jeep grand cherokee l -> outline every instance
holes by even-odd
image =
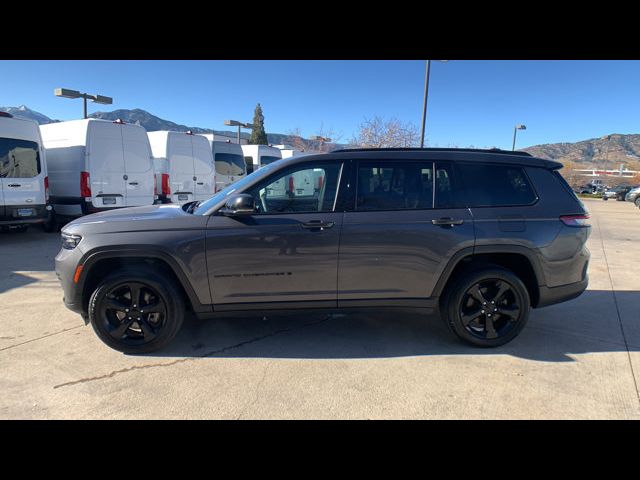
[[[88,215],[66,225],[62,232],[63,246],[56,258],[56,270],[63,287],[65,304],[92,325],[97,335],[110,347],[128,353],[149,352],[163,347],[178,333],[187,309],[201,319],[247,311],[261,315],[271,310],[298,309],[302,317],[306,309],[348,310],[353,309],[418,309],[425,313],[439,312],[453,333],[465,341],[481,347],[497,347],[515,338],[527,322],[529,310],[575,298],[586,289],[589,253],[585,246],[590,230],[587,211],[558,172],[562,164],[517,152],[462,149],[361,149],[290,158],[273,162],[198,204],[137,207]]]

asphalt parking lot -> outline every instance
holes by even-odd
[[[574,301],[533,311],[528,325],[518,338],[506,346],[490,350],[467,347],[449,333],[439,319],[414,315],[370,316],[355,314],[344,316],[298,315],[268,318],[225,319],[206,321],[188,320],[176,340],[161,354],[128,357],[104,346],[80,317],[62,306],[62,292],[52,267],[60,243],[58,234],[46,234],[35,228],[26,233],[0,233],[0,419],[210,418],[215,419],[293,419],[554,418],[640,419],[640,272],[640,211],[628,202],[584,200],[592,216],[590,283],[588,291]]]

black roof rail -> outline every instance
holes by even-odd
[[[514,155],[532,157],[532,155],[527,152],[521,151],[512,151],[502,150],[497,148],[487,149],[457,148],[442,148],[434,147],[426,148],[404,147],[394,147],[390,148],[344,148],[331,151],[330,153],[347,152],[385,151],[407,151],[446,152],[465,152],[486,153],[490,153],[508,155]]]

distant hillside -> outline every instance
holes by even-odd
[[[186,131],[190,130],[195,133],[212,133],[235,137],[237,136],[237,130],[215,130],[208,128],[182,125],[156,116],[142,109],[120,109],[110,112],[95,112],[89,115],[91,118],[95,118],[109,120],[114,120],[119,118],[128,123],[138,124],[144,127],[148,131],[166,130],[179,131]],[[61,121],[55,120],[39,112],[30,109],[23,105],[19,107],[0,107],[0,111],[5,111],[17,117],[34,120],[39,124],[45,124]],[[273,144],[280,144],[287,143],[288,135],[277,133],[268,133],[267,136],[269,142]],[[247,139],[251,136],[248,132],[241,132],[241,137]]]
[[[0,107],[0,111],[6,112],[16,117],[24,118],[36,121],[39,124],[45,124],[57,122],[60,120],[54,120],[43,114],[30,109],[24,105],[22,105],[18,107]]]
[[[610,134],[610,141],[606,137],[586,140],[575,143],[560,143],[539,145],[521,149],[537,157],[559,161],[563,163],[573,162],[582,164],[586,167],[595,166],[602,166],[605,158],[610,168],[616,168],[622,163],[629,165],[640,165],[640,134]]]

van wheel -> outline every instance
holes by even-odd
[[[490,266],[479,270],[475,270],[460,277],[444,296],[442,312],[445,321],[454,334],[466,342],[481,347],[495,347],[506,344],[517,336],[524,327],[528,319],[530,308],[530,297],[524,284],[512,271],[496,266]]]
[[[149,353],[163,348],[176,336],[183,322],[185,306],[181,293],[171,281],[161,276],[151,268],[136,268],[136,272],[118,272],[111,275],[101,282],[91,296],[88,310],[89,320],[98,337],[111,348],[129,354]]]
[[[48,215],[47,219],[42,225],[42,227],[43,231],[49,233],[56,232],[58,227],[57,220],[55,214],[52,213]]]

